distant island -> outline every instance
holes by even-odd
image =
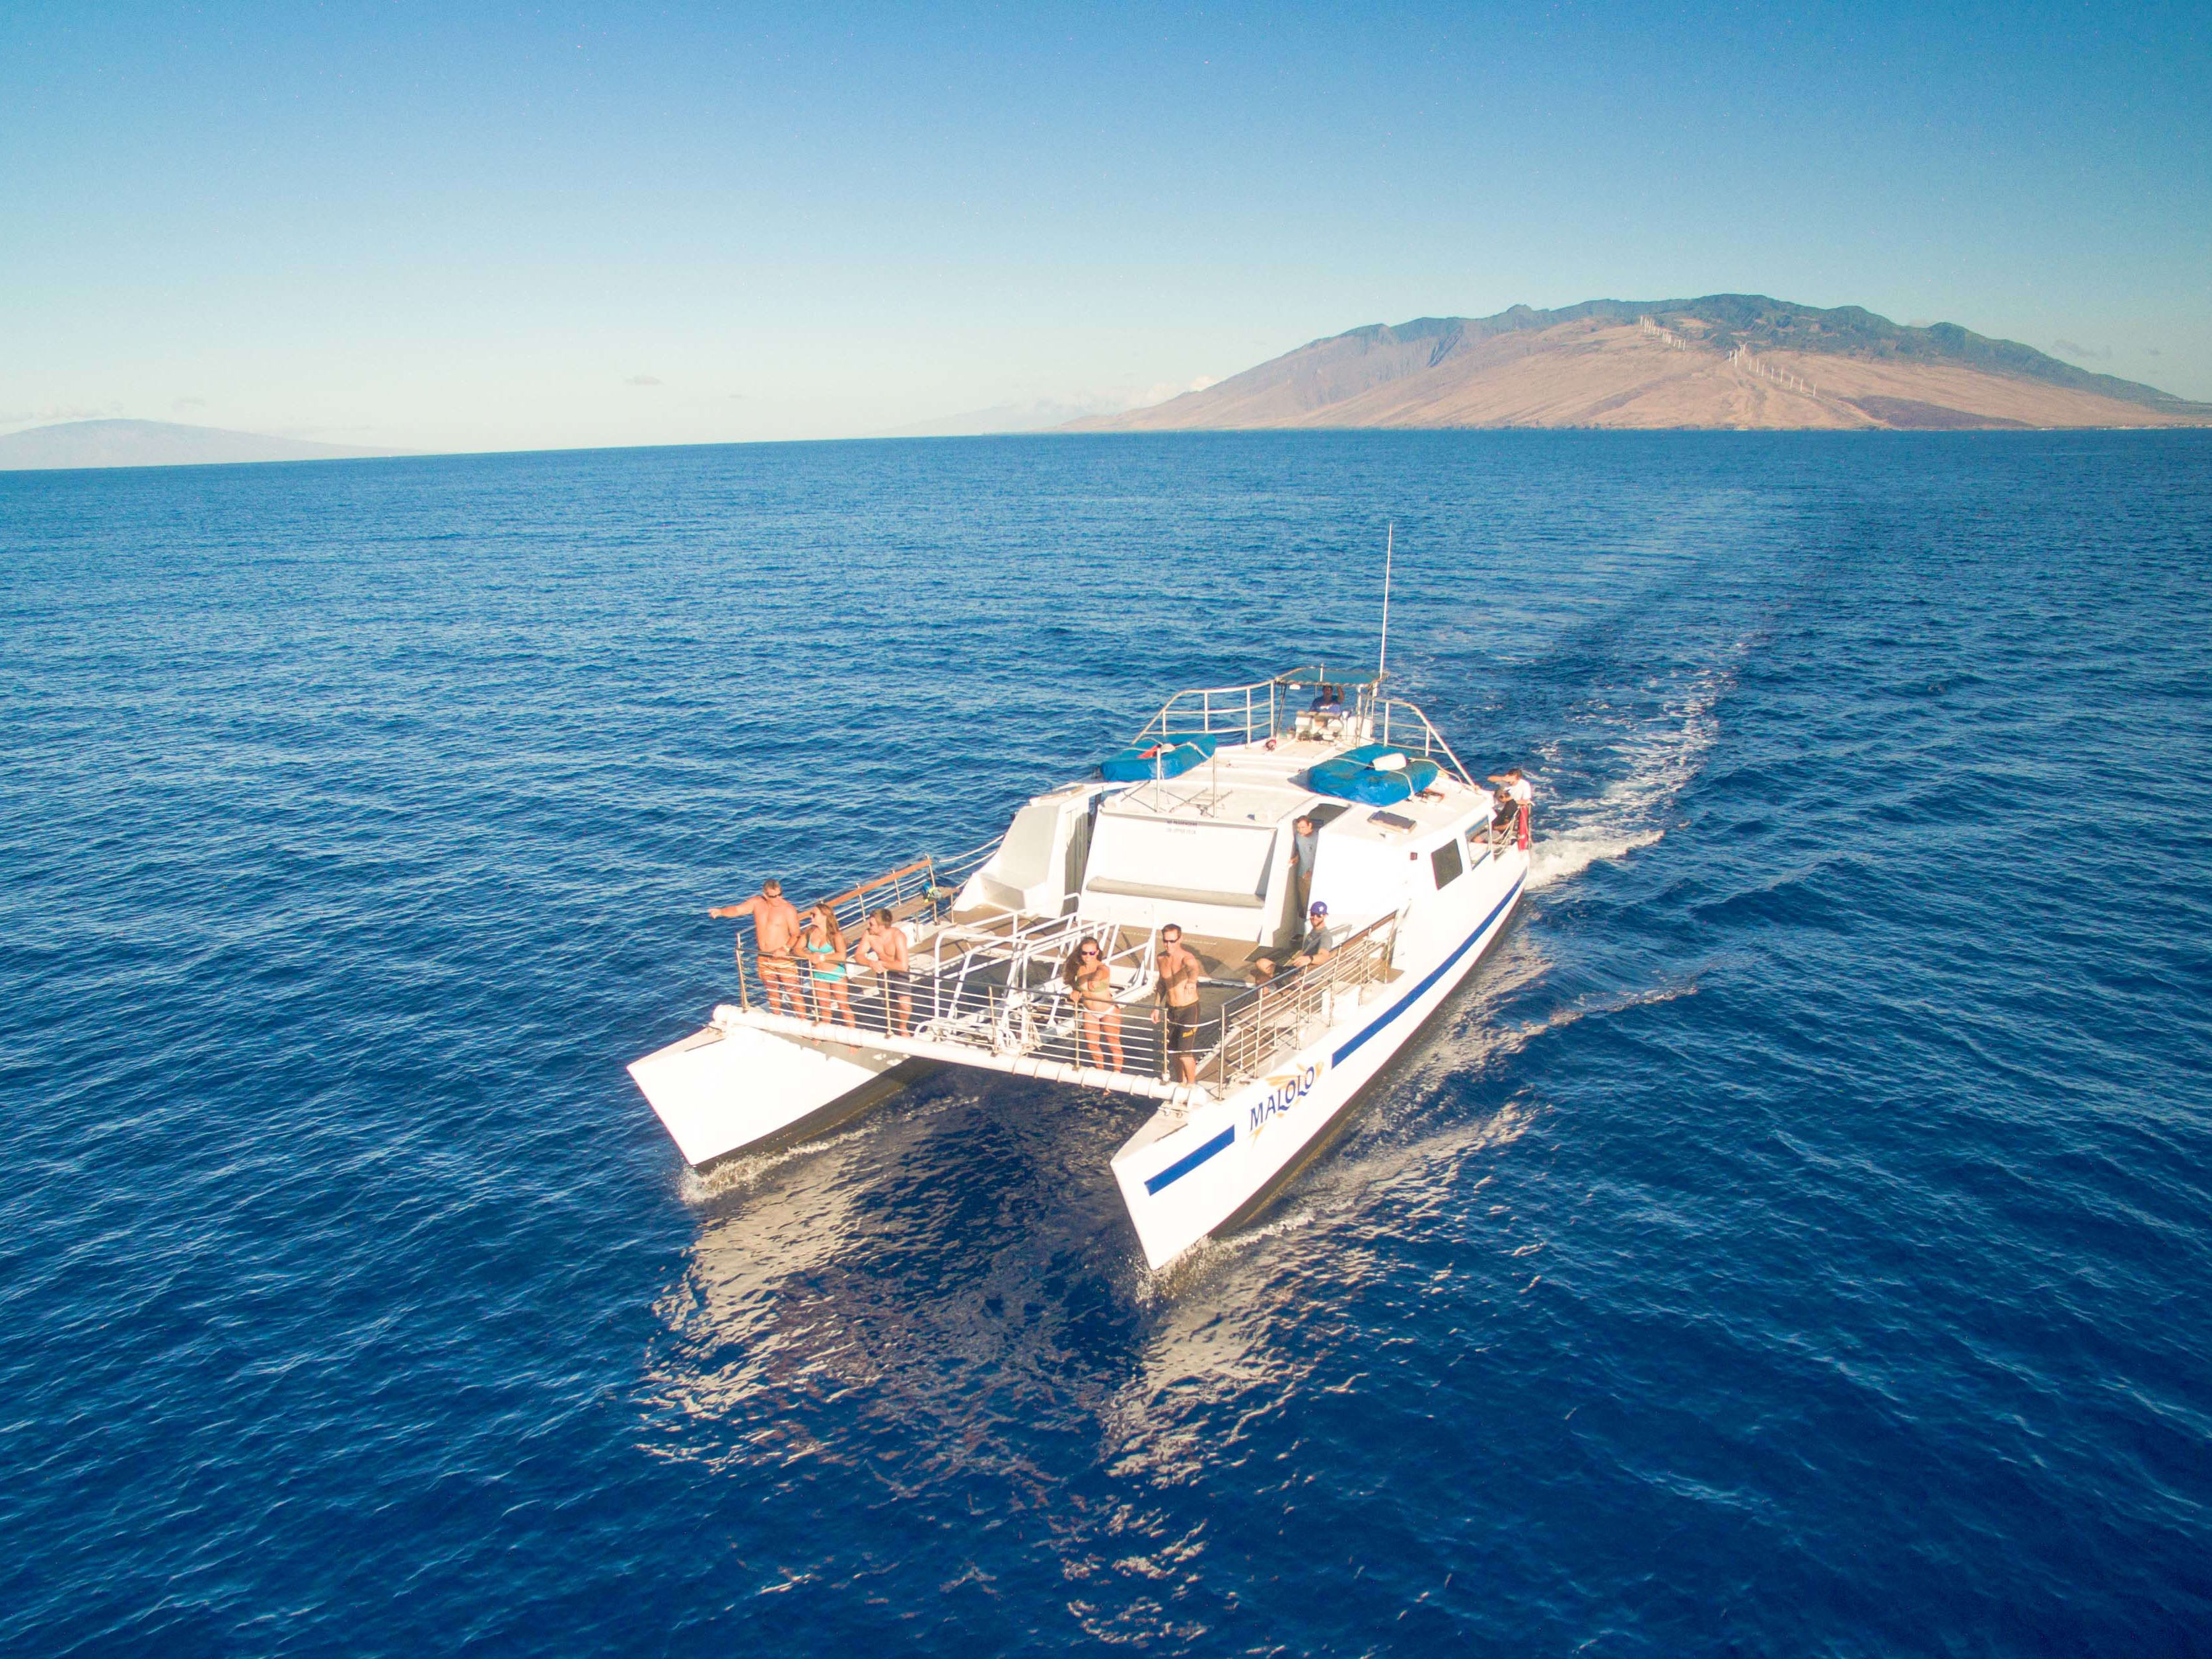
[[[1954,324],[1899,325],[1856,306],[1823,309],[1759,295],[1717,295],[1695,299],[1639,301],[1598,300],[1551,311],[1518,305],[1489,318],[1423,318],[1396,325],[1370,325],[1312,342],[1217,383],[1134,410],[1103,409],[1099,399],[1002,405],[902,428],[890,436],[1292,428],[1967,429],[2212,427],[2212,404],[2187,401],[2152,386],[2080,368],[2018,342],[1984,337]],[[92,418],[0,434],[0,471],[161,466],[368,458],[406,453],[155,421]]]
[[[1989,338],[1954,325],[1900,325],[1857,307],[1820,309],[1756,295],[1720,295],[1697,299],[1645,301],[1595,301],[1550,312],[1519,305],[1490,318],[1425,318],[1395,326],[1374,325],[1311,343],[1218,383],[1151,407],[1072,421],[1055,429],[1068,432],[1332,428],[2131,428],[2212,425],[2212,404],[2188,402],[2146,386],[2080,369],[2016,342]]]
[[[346,459],[392,455],[404,452],[343,447],[185,424],[127,419],[94,419],[38,427],[0,437],[0,471],[130,467]]]

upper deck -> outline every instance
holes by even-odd
[[[1344,750],[1346,743],[1311,739],[1279,742],[1272,750],[1262,743],[1219,748],[1209,760],[1178,777],[1141,782],[1106,798],[1100,809],[1121,815],[1208,822],[1274,825],[1291,820],[1316,796],[1300,780],[1308,769]]]
[[[1305,764],[1365,743],[1388,743],[1438,763],[1445,770],[1470,783],[1473,777],[1417,705],[1386,696],[1382,673],[1364,681],[1330,678],[1317,664],[1238,686],[1186,690],[1170,698],[1135,737],[1138,744],[1198,732],[1212,736],[1228,747],[1261,750],[1297,743],[1320,744]],[[1318,706],[1331,690],[1340,696],[1335,711]]]
[[[1401,827],[1376,817],[1376,808],[1318,792],[1304,781],[1311,769],[1358,745],[1348,737],[1283,740],[1218,750],[1212,758],[1179,777],[1142,782],[1101,799],[1101,813],[1197,823],[1277,825],[1319,811],[1343,834],[1367,833],[1373,839],[1385,839]],[[1387,812],[1419,825],[1440,826],[1466,812],[1472,782],[1449,766],[1443,766],[1430,789],[1389,805]]]

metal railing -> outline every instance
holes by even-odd
[[[1313,1040],[1334,1020],[1349,999],[1356,1002],[1362,988],[1388,977],[1398,919],[1395,914],[1370,923],[1333,950],[1326,962],[1284,973],[1223,1006],[1217,1043],[1200,1069],[1222,1096],[1260,1076]]]
[[[1155,933],[1126,932],[1116,925],[1067,916],[1036,921],[1003,934],[983,927],[951,926],[930,942],[933,970],[915,975],[910,992],[913,1034],[925,1040],[983,1049],[1002,1057],[1022,1056],[1078,1066],[1097,1063],[1085,1054],[1081,1002],[1063,975],[1068,959],[1086,943],[1096,943],[1109,971],[1110,989],[1117,999],[1152,980],[1157,950]],[[1129,1044],[1126,1019],[1121,1040],[1126,1069]],[[892,1008],[883,1018],[895,1020],[903,1011]]]
[[[1185,690],[1170,698],[1139,733],[1134,742],[1140,745],[1149,739],[1206,732],[1232,742],[1247,743],[1292,733],[1297,712],[1291,708],[1291,692],[1329,683],[1323,665],[1316,665],[1291,670],[1263,681],[1242,685]],[[1335,682],[1353,694],[1353,703],[1345,710],[1345,718],[1362,726],[1372,717],[1376,682]]]
[[[868,916],[878,908],[890,908],[896,921],[922,927],[933,927],[950,913],[951,904],[969,877],[996,852],[1004,836],[945,860],[927,854],[829,896],[797,906],[803,918],[819,902],[829,903],[848,944],[860,934]],[[759,953],[754,919],[738,917],[734,956],[738,973],[738,1003],[747,1008],[767,1006],[766,989],[757,969]]]
[[[1474,777],[1422,710],[1414,704],[1397,699],[1382,699],[1377,705],[1381,723],[1374,739],[1413,752],[1415,741],[1419,742],[1422,757],[1434,759],[1440,754],[1462,782],[1473,783]],[[1393,736],[1394,715],[1397,725],[1410,726],[1418,731],[1418,739],[1411,736],[1401,738]]]
[[[1155,1021],[1157,935],[1069,918],[1039,922],[1011,933],[941,941],[933,969],[919,965],[905,985],[872,973],[836,981],[842,994],[830,994],[800,965],[762,1010],[804,1024],[834,1042],[858,1036],[910,1039],[970,1051],[978,1062],[1044,1062],[1085,1071],[1088,1080],[1110,1089],[1115,1072],[1133,1079],[1177,1082],[1163,1022]],[[1238,987],[1194,1030],[1190,1051],[1197,1086],[1220,1097],[1231,1094],[1311,1042],[1368,986],[1388,977],[1396,922],[1391,915],[1356,933],[1320,964],[1285,972],[1259,987]],[[1097,941],[1115,981],[1115,1028],[1094,1010],[1088,1030],[1082,1002],[1062,977],[1061,965],[1085,939]]]
[[[1330,735],[1343,731],[1443,761],[1463,782],[1474,778],[1422,709],[1409,702],[1382,696],[1381,680],[1329,682],[1323,666],[1316,664],[1245,685],[1187,690],[1174,696],[1138,734],[1135,742],[1205,732],[1240,744],[1293,735]],[[1292,692],[1327,684],[1338,684],[1352,699],[1325,732],[1307,731],[1312,711],[1292,708]]]
[[[1175,1081],[1163,1023],[1156,1022],[1158,933],[1073,915],[1025,919],[1014,915],[953,921],[949,908],[959,871],[980,866],[996,843],[949,862],[920,858],[831,896],[842,930],[849,915],[845,972],[834,981],[817,980],[809,960],[781,957],[763,977],[757,951],[738,947],[740,1007],[803,1024],[834,1041],[856,1035],[901,1037],[969,1050],[980,1060],[1042,1061],[1085,1070],[1106,1087],[1114,1070],[1133,1079]],[[1320,964],[1289,970],[1258,987],[1237,986],[1194,1030],[1191,1051],[1198,1085],[1224,1097],[1313,1038],[1351,994],[1387,975],[1397,919],[1390,915],[1355,933]],[[918,932],[907,977],[899,981],[854,959],[860,921],[881,907]],[[1086,941],[1097,943],[1109,970],[1119,1030],[1109,1032],[1102,1011],[1086,1012],[1063,975],[1067,958]]]
[[[1072,916],[1024,920],[1012,916],[976,921],[942,921],[909,954],[910,969],[902,981],[854,960],[836,980],[821,981],[806,961],[780,961],[769,980],[741,963],[743,1007],[803,1023],[834,1042],[857,1034],[910,1038],[1006,1060],[1024,1060],[1113,1071],[1112,1048],[1103,1028],[1087,1042],[1081,1000],[1063,976],[1067,959],[1086,941],[1098,944],[1120,1019],[1121,1071],[1134,1078],[1158,1078],[1163,1065],[1159,1035],[1148,1016],[1121,1000],[1142,995],[1156,979],[1157,933]]]
[[[1470,844],[1481,844],[1486,849],[1485,857],[1501,853],[1516,845],[1517,837],[1516,814],[1509,812],[1500,823],[1493,811],[1492,819],[1468,832]]]

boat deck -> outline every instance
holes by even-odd
[[[1150,932],[1071,918],[1034,918],[1000,912],[949,915],[938,925],[920,927],[908,982],[900,987],[858,963],[843,982],[853,1020],[803,977],[766,982],[746,963],[741,1006],[717,1008],[717,1024],[745,1025],[817,1042],[849,1040],[872,1048],[1168,1101],[1230,1094],[1325,1028],[1346,999],[1397,977],[1389,965],[1394,921],[1387,918],[1349,938],[1325,963],[1256,986],[1248,969],[1258,946],[1188,934],[1185,942],[1201,963],[1194,1085],[1171,1082],[1164,1025],[1153,1022],[1156,939]],[[1101,1064],[1060,969],[1084,941],[1097,942],[1109,965],[1120,1017],[1121,1068]]]

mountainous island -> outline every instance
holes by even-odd
[[[93,419],[46,425],[0,436],[0,470],[39,470],[149,466],[342,459],[389,455],[401,452],[343,447],[172,422],[124,419]]]
[[[1304,428],[1941,428],[2168,427],[2212,425],[2212,404],[2188,402],[2148,386],[2075,368],[2019,343],[1985,337],[1955,325],[1900,325],[1859,307],[1815,308],[1753,295],[1653,301],[1595,301],[1549,312],[1519,305],[1490,318],[1424,318],[1396,326],[1374,325],[1314,342],[1212,386],[1150,407],[1069,422],[1060,431],[1145,431]]]

